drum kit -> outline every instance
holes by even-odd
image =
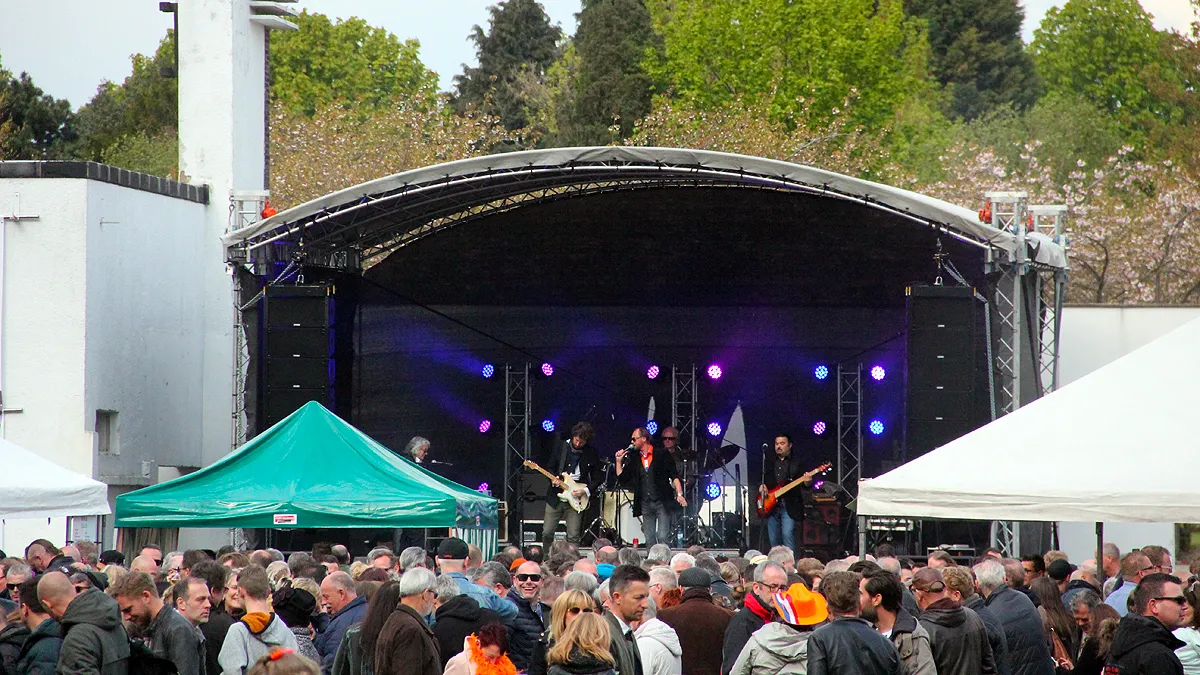
[[[701,452],[681,450],[674,459],[688,505],[677,517],[671,529],[676,540],[668,542],[674,549],[698,544],[707,547],[740,547],[744,534],[743,494],[745,489],[740,472],[727,467],[742,449],[736,445],[726,445],[716,449],[706,448]],[[632,545],[635,541],[640,544],[646,540],[639,518],[633,516],[634,493],[616,485],[615,465],[605,459],[605,478],[601,485],[602,512],[587,528],[592,537],[608,539],[618,545]],[[717,474],[734,478],[737,495],[735,513],[709,512],[706,521],[702,507],[706,502],[705,490]]]

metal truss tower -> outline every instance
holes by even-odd
[[[505,386],[506,394],[504,428],[504,500],[508,507],[509,540],[518,545],[523,545],[524,514],[523,501],[524,492],[523,479],[523,464],[530,456],[531,393],[530,382],[530,364],[526,363],[515,367],[510,364],[505,364]],[[512,527],[515,522],[516,528],[515,534]]]
[[[672,424],[681,438],[686,438],[694,452],[697,446],[696,427],[697,409],[696,368],[693,364],[687,369],[672,365],[672,401],[671,414]]]
[[[839,363],[837,367],[838,411],[838,449],[836,466],[838,487],[850,498],[857,496],[857,488],[862,476],[862,457],[863,449],[862,426],[862,363],[857,363],[850,367]]]

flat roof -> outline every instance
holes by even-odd
[[[0,162],[0,179],[9,178],[19,179],[40,178],[64,178],[93,180],[202,204],[209,204],[209,191],[206,185],[194,185],[144,173],[132,171],[96,162],[44,160],[13,160]]]

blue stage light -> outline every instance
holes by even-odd
[[[548,420],[543,420],[542,424],[542,428],[547,432],[553,432],[555,429],[555,424],[552,420],[546,419]]]
[[[722,426],[717,422],[710,422],[707,426],[707,430],[710,435],[714,437],[719,436],[722,432]]]
[[[880,435],[884,432],[885,428],[883,423],[879,420],[872,420],[869,425],[869,429],[872,434],[876,435]]]
[[[493,377],[495,373],[495,367],[491,364],[485,364],[482,369],[482,375],[485,379]]]
[[[830,371],[828,367],[824,365],[818,365],[814,371],[814,375],[817,380],[823,380],[827,378],[830,373]]]
[[[720,497],[722,493],[722,487],[719,483],[713,482],[709,482],[704,488],[705,495],[708,500],[714,500]]]
[[[652,435],[656,434],[658,430],[658,426],[655,420],[651,420],[646,423],[645,427],[648,433]]]
[[[877,381],[881,381],[885,378],[886,374],[885,368],[879,365],[876,365],[870,369],[870,374],[873,379]]]
[[[813,426],[813,433],[816,435],[822,435],[827,429],[826,423],[822,421],[817,421]]]

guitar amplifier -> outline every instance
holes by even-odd
[[[806,516],[803,524],[802,543],[808,546],[818,546],[839,543],[841,538],[843,508],[837,501],[831,502],[819,502],[806,507]]]

